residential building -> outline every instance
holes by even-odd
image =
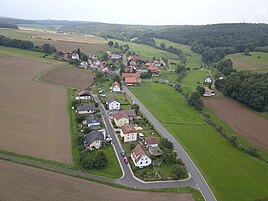
[[[138,140],[137,139],[137,131],[133,125],[129,124],[125,124],[121,127],[121,131],[120,134],[123,139],[124,142],[129,142]]]
[[[144,143],[146,146],[147,147],[157,147],[158,145],[158,141],[156,137],[154,136],[148,136],[150,137],[145,137],[144,139]]]
[[[120,86],[120,82],[119,84],[116,80],[112,85],[112,87],[111,87],[113,92],[120,92],[121,91]]]
[[[85,147],[91,150],[95,149],[99,149],[101,147],[104,140],[104,136],[103,133],[97,130],[94,130],[87,134],[86,135],[84,140],[83,143]]]
[[[89,127],[93,127],[100,126],[100,122],[101,124],[100,120],[96,115],[92,114],[88,116],[83,122],[83,124],[88,126]]]
[[[84,90],[79,92],[77,97],[75,99],[79,100],[79,99],[83,100],[87,100],[91,99],[91,95],[90,92]]]
[[[72,59],[76,59],[79,60],[79,55],[77,53],[73,53],[72,55]]]
[[[88,62],[84,61],[82,61],[81,63],[80,61],[79,68],[84,68],[85,70],[88,66]]]
[[[87,104],[86,104],[77,108],[77,113],[82,114],[92,114],[96,112],[96,108],[94,103],[89,103]]]
[[[131,154],[131,159],[132,159],[135,166],[141,168],[148,166],[152,163],[152,162],[151,158],[150,158],[148,153],[144,150],[143,149],[139,143],[132,151]]]
[[[216,93],[212,90],[207,87],[203,87],[205,88],[205,94],[204,92],[203,96],[208,97],[216,95]]]
[[[132,119],[136,118],[136,113],[134,109],[130,109],[132,110],[123,110],[119,111],[122,112],[126,114],[128,116],[129,120],[134,120]]]
[[[125,124],[129,124],[129,118],[127,114],[121,111],[118,112],[113,115],[114,121],[117,127],[121,127]]]
[[[120,102],[115,98],[111,98],[107,100],[106,103],[107,106],[109,110],[120,110]]]

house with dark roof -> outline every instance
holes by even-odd
[[[75,99],[79,100],[79,99],[83,100],[87,100],[91,99],[91,95],[89,91],[86,91],[84,90],[79,92],[77,97]]]
[[[123,139],[124,142],[129,142],[138,140],[137,139],[137,131],[133,125],[129,124],[124,124],[121,128],[120,135]]]
[[[112,97],[113,98],[109,98],[106,102],[106,104],[109,110],[120,110],[120,103],[117,99]]]
[[[95,149],[99,149],[101,147],[104,140],[104,136],[102,132],[95,130],[85,135],[85,139],[84,139],[83,143],[86,148],[91,150]]]
[[[87,104],[86,104],[77,108],[77,113],[82,114],[92,114],[96,112],[96,108],[94,103],[89,103]]]
[[[86,125],[91,128],[92,127],[98,128],[97,127],[100,129],[100,125],[101,121],[100,120],[96,115],[92,114],[87,117],[86,118],[83,122],[84,125]]]
[[[150,157],[149,156],[149,155],[146,150],[143,149],[139,143],[132,151],[131,154],[131,159],[132,159],[135,166],[141,168],[148,166],[152,163],[152,161]]]
[[[123,110],[119,111],[122,112],[126,114],[128,116],[129,120],[134,120],[132,119],[136,118],[136,113],[134,109],[130,109],[132,110]]]
[[[156,137],[154,136],[149,136],[144,138],[144,143],[146,146],[147,147],[157,147],[158,145],[158,141]]]

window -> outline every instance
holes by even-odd
[[[149,161],[146,161],[146,165],[148,162]]]

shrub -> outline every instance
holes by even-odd
[[[94,165],[94,167],[98,168],[102,168],[105,167],[108,161],[108,159],[104,151],[102,150],[98,150],[95,155],[93,159]]]
[[[93,165],[94,163],[92,154],[88,154],[90,155],[86,155],[83,159],[82,157],[82,166],[86,169],[88,170],[93,168]]]
[[[183,178],[184,176],[185,174],[186,176],[187,172],[184,166],[183,166],[179,164],[176,164],[172,167],[173,179],[177,179],[176,180]]]

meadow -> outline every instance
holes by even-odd
[[[234,68],[238,70],[250,70],[258,72],[268,72],[268,53],[262,52],[250,52],[251,56],[247,56],[241,53],[231,54],[226,56],[225,58],[227,59],[231,59],[233,63]]]
[[[234,148],[221,136],[211,127],[205,123],[203,117],[192,108],[187,105],[183,97],[172,88],[166,85],[153,83],[146,83],[139,87],[130,89],[155,116],[185,149],[198,166],[215,194],[218,200],[226,201],[231,200],[242,201],[253,200],[267,197],[268,193],[267,187],[268,183],[268,177],[267,164],[255,158],[241,152]]]

